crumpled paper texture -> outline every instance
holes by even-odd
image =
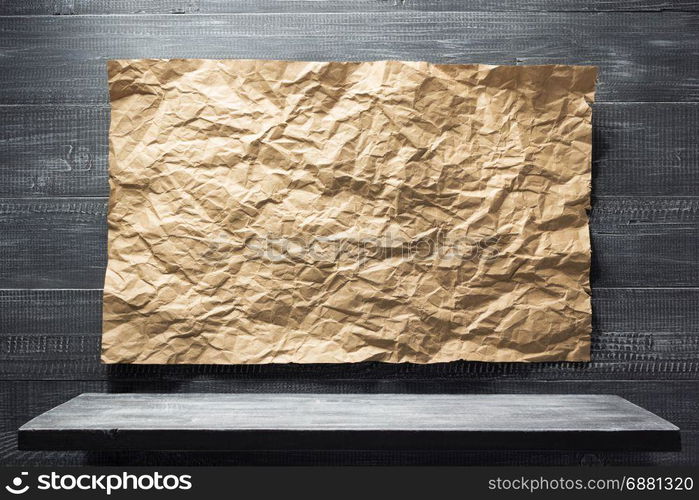
[[[439,65],[422,62],[302,62],[247,60],[117,60],[108,62],[111,107],[110,150],[109,259],[104,292],[103,362],[109,363],[200,364],[327,363],[370,361],[428,363],[462,360],[495,361],[589,361],[591,307],[589,286],[590,248],[588,216],[591,176],[591,111],[596,75],[595,67],[553,65],[541,66]]]

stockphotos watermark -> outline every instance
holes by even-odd
[[[28,472],[23,471],[12,479],[9,484],[4,487],[6,491],[14,495],[21,495],[33,489],[41,491],[87,491],[102,492],[108,495],[118,491],[147,491],[158,490],[163,491],[188,490],[192,489],[192,477],[188,474],[162,474],[158,472],[138,474],[125,472],[108,474],[60,474],[55,472],[37,475],[33,484]]]
[[[510,234],[498,234],[480,237],[456,236],[437,230],[433,230],[409,239],[391,235],[367,236],[343,234],[331,236],[291,236],[272,234],[254,234],[241,239],[236,239],[224,234],[208,240],[208,248],[201,257],[212,263],[224,261],[235,250],[242,251],[246,258],[274,262],[302,262],[307,264],[328,265],[364,264],[373,261],[391,258],[408,259],[421,262],[432,261],[444,263],[450,261],[487,261],[497,258],[510,238]]]
[[[11,484],[6,485],[5,488],[10,494],[18,495],[26,493],[29,489],[29,485],[25,483],[25,481],[28,475],[28,472],[24,471],[17,476],[12,479]]]

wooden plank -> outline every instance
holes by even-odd
[[[699,285],[699,198],[596,198],[590,216],[593,249],[592,284],[597,287],[690,287]],[[4,234],[0,244],[0,288],[102,288],[106,261],[106,199],[61,198],[35,200],[29,199],[0,200],[0,230]]]
[[[102,290],[0,290],[0,330],[3,336],[24,332],[32,334],[50,333],[55,334],[71,334],[79,332],[100,334],[102,328],[101,319]]]
[[[432,365],[416,365],[372,363],[325,365],[160,366],[154,365],[102,365],[99,360],[101,325],[101,290],[0,290],[0,380],[158,380],[163,379],[185,381],[191,378],[214,380],[228,379],[253,380],[287,379],[295,381],[317,377],[359,379],[363,380],[441,378],[460,380],[522,380],[560,378],[583,380],[588,379],[653,379],[664,380],[699,379],[699,307],[699,289],[595,289],[593,295],[593,363],[541,363],[529,364],[507,363],[452,363]]]
[[[590,216],[590,227],[592,239],[592,258],[591,279],[593,286],[602,287],[699,286],[699,198],[662,198],[619,199],[600,198],[595,201]]]
[[[696,132],[699,128],[699,104],[639,103],[610,104],[598,103],[593,106],[593,195],[600,196],[695,196],[699,194],[699,145],[696,140]]]
[[[328,376],[294,380],[283,377],[272,379],[245,379],[233,378],[214,380],[204,380],[191,377],[185,380],[172,380],[165,378],[146,382],[142,380],[122,381],[7,381],[0,384],[0,431],[17,429],[32,418],[84,392],[117,393],[161,393],[184,394],[204,393],[243,394],[310,393],[321,394],[497,394],[532,395],[551,394],[615,394],[643,407],[687,431],[699,431],[699,422],[696,418],[696,410],[699,405],[699,381],[673,381],[651,380],[644,381],[610,380],[605,381],[589,380],[458,380],[439,378],[410,380],[396,379],[366,380]]]
[[[0,282],[4,288],[101,288],[106,266],[106,201],[102,199],[62,199],[58,200],[10,200],[0,201],[0,233],[4,234],[0,242]]]
[[[0,465],[110,465],[120,464],[143,465],[170,465],[297,464],[440,464],[507,465],[663,465],[694,464],[699,458],[699,434],[696,430],[697,382],[675,381],[518,381],[496,380],[483,381],[434,379],[417,381],[395,380],[339,380],[316,376],[313,380],[242,380],[234,378],[216,381],[186,380],[176,382],[167,380],[120,382],[43,381],[7,382],[0,384]],[[562,394],[578,393],[591,394],[617,394],[673,422],[682,429],[682,452],[631,452],[613,453],[512,451],[472,452],[322,452],[266,452],[212,453],[190,452],[27,452],[17,450],[17,429],[31,418],[83,392],[145,392],[260,392],[393,393]]]
[[[444,63],[477,62],[499,64],[563,63],[600,65],[597,101],[697,101],[699,97],[699,65],[695,63],[699,48],[699,15],[686,12],[597,14],[574,12],[549,13],[469,12],[400,12],[226,14],[179,16],[156,15],[64,16],[0,16],[0,29],[4,35],[0,41],[0,103],[107,103],[105,60],[110,58],[169,57],[294,59],[303,60],[366,60],[389,59],[427,60]]]
[[[20,2],[5,2],[0,5],[0,15],[64,15],[143,14],[269,13],[276,12],[376,12],[412,10],[419,11],[631,11],[699,10],[699,2],[692,0],[506,0],[471,0],[467,2],[460,0],[360,0],[338,1],[298,0],[24,0]]]
[[[18,430],[19,449],[29,450],[251,450],[356,449],[493,449],[671,451],[680,450],[679,427],[615,395],[568,395],[318,394],[114,394],[84,393],[34,418]]]
[[[107,170],[109,109],[105,106],[0,106],[0,195],[13,197],[54,195],[91,196],[108,196]]]
[[[0,197],[51,196],[108,196],[107,176],[109,111],[108,105],[41,105],[37,106],[0,106],[0,185]],[[596,103],[593,108],[593,193],[598,196],[693,196],[699,194],[699,146],[695,138],[695,130],[699,128],[699,103]]]

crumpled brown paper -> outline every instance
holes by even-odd
[[[108,64],[111,103],[110,158],[109,260],[104,293],[103,362],[111,363],[326,363],[367,361],[430,363],[457,360],[504,361],[589,361],[591,314],[589,290],[590,242],[586,210],[589,206],[591,154],[591,110],[596,74],[595,67],[541,66],[436,65],[423,62],[300,62],[245,60],[117,60]]]

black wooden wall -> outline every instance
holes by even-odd
[[[699,173],[699,1],[643,0],[341,0],[327,2],[296,0],[21,0],[0,2],[0,463],[14,464],[429,463],[502,464],[698,464],[699,460]],[[392,59],[509,64],[569,63],[599,65],[600,75],[594,114],[594,201],[592,210],[594,335],[592,363],[497,364],[457,363],[426,366],[374,364],[314,366],[101,366],[99,360],[101,289],[106,258],[107,135],[108,115],[105,59],[139,57],[263,58],[314,60],[361,60]],[[35,415],[85,391],[237,392],[242,391],[556,393],[609,393],[622,395],[681,426],[684,450],[679,453],[624,453],[464,452],[416,453],[341,452],[276,454],[62,453],[19,452],[16,445],[16,428]]]

